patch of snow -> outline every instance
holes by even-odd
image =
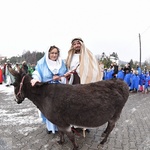
[[[131,113],[133,113],[137,110],[135,108],[132,108]]]
[[[31,131],[34,131],[38,129],[40,127],[24,127],[23,129],[19,129],[17,130],[20,134],[29,135],[27,134]]]
[[[7,87],[5,83],[4,83],[0,85],[0,93],[6,93],[8,95],[13,94],[14,90],[14,87],[12,85]]]
[[[3,118],[2,122],[1,120],[0,123],[1,121],[1,125],[6,125],[10,123],[12,125],[18,125],[27,124],[27,125],[31,124],[35,124],[40,123],[40,120],[38,116],[38,112],[37,114],[33,114],[36,116],[30,116],[28,112],[31,111],[36,113],[34,109],[32,108],[29,108],[25,109],[16,110],[18,111],[15,113],[13,113],[0,109],[1,114],[1,118]],[[26,112],[28,113],[25,113]]]

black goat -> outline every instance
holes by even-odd
[[[44,115],[48,119],[52,122],[57,125],[60,135],[60,139],[59,143],[62,144],[64,143],[64,135],[65,133],[74,145],[74,150],[78,149],[73,132],[71,130],[71,125],[88,128],[93,128],[98,127],[108,122],[106,129],[102,135],[104,137],[100,144],[104,144],[107,140],[108,136],[113,129],[117,120],[120,116],[122,110],[128,98],[129,94],[129,90],[127,85],[124,81],[117,79],[95,82],[96,83],[74,85],[60,84],[51,84],[39,82],[33,87],[32,87],[30,82],[32,78],[28,75],[22,73],[21,69],[19,73],[10,68],[9,69],[11,74],[15,76],[14,90],[16,98],[16,103],[20,103],[26,98],[32,101]]]

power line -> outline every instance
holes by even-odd
[[[148,30],[150,29],[150,25],[141,33],[142,34],[143,34]]]

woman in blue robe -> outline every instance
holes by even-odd
[[[59,48],[55,46],[51,46],[49,50],[45,54],[37,63],[35,70],[32,74],[33,79],[31,81],[32,86],[34,86],[36,82],[49,82],[51,84],[61,84],[59,83],[65,84],[66,82],[66,78],[62,76],[67,72],[67,69],[64,62],[63,61],[59,56],[60,54]],[[54,132],[58,131],[57,126],[55,125],[49,120],[40,112],[40,116],[42,119],[43,123],[46,123],[47,131],[47,133],[56,133]]]
[[[107,72],[105,80],[109,80],[113,78],[113,73],[115,72],[111,69],[108,69]]]
[[[145,75],[144,82],[145,84],[143,86],[143,93],[148,93],[148,89],[150,78],[149,74],[147,72]]]
[[[131,73],[127,70],[125,75],[124,78],[124,82],[128,84],[127,85],[130,87],[131,83]]]
[[[124,80],[124,73],[123,68],[119,68],[119,70],[117,74],[117,78]]]
[[[138,74],[136,70],[131,77],[131,80],[130,91],[137,92],[139,89],[139,83],[140,79]]]

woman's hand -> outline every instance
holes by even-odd
[[[34,86],[36,82],[40,82],[40,81],[36,79],[32,79],[30,82],[32,86]]]
[[[56,80],[61,80],[61,77],[57,75],[54,75],[53,78],[54,82]]]

